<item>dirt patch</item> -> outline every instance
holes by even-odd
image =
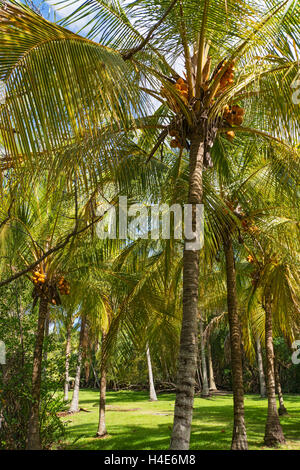
[[[59,418],[60,417],[70,416],[70,415],[78,413],[79,412],[74,412],[65,411],[61,412],[59,412],[56,414]]]
[[[210,393],[211,396],[221,396],[232,395],[233,393],[232,391],[222,390],[211,390]]]
[[[106,439],[110,437],[110,436],[108,433],[102,436],[95,436],[94,439],[101,440],[102,440]]]
[[[113,411],[124,412],[137,411],[142,409],[140,408],[123,408],[110,405],[107,405],[106,408],[107,411]]]
[[[76,414],[82,412],[86,412],[88,413],[92,411],[82,408],[81,408],[77,411],[72,412],[68,411],[58,412],[57,415],[59,417],[72,416],[70,415]]]

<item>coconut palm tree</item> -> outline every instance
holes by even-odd
[[[257,357],[257,361],[259,372],[260,390],[260,394],[262,398],[266,398],[266,387],[264,370],[263,365],[263,360],[261,346],[261,342],[259,336],[257,336],[256,339],[256,347]]]
[[[118,3],[86,2],[61,21],[62,26],[48,22],[29,9],[12,2],[2,2],[0,42],[1,58],[0,77],[7,85],[8,97],[1,109],[1,130],[6,149],[13,167],[23,166],[25,160],[37,169],[51,167],[51,176],[63,170],[69,179],[79,164],[82,181],[87,170],[96,179],[97,171],[105,162],[110,168],[120,156],[113,150],[119,137],[140,128],[145,130],[145,143],[153,145],[148,160],[159,150],[168,135],[174,136],[170,146],[187,150],[189,164],[188,203],[193,206],[192,225],[196,230],[196,205],[203,202],[203,169],[213,172],[212,166],[218,167],[218,159],[212,159],[212,148],[217,147],[222,133],[231,141],[237,132],[242,136],[259,135],[270,141],[296,138],[299,122],[299,108],[294,104],[290,90],[297,73],[297,41],[299,25],[299,9],[293,0],[260,2],[207,0],[202,2],[178,0],[169,1],[142,0],[121,7]],[[190,248],[187,239],[183,254],[183,313],[174,422],[170,449],[189,449],[197,358],[197,334],[199,250]],[[93,15],[84,28],[85,38],[65,28],[86,17],[87,13]],[[151,116],[147,94],[163,104],[158,112]],[[231,240],[225,239],[229,269],[233,267]],[[232,268],[227,287],[234,297],[234,278]],[[239,357],[239,336],[233,335],[232,346]],[[152,25],[145,37],[139,32],[146,22]],[[176,71],[176,59],[184,63],[184,71]],[[235,314],[231,318],[231,330],[236,331]],[[237,448],[247,448],[245,439]],[[245,126],[241,126],[246,109]]]
[[[39,429],[39,413],[41,382],[44,334],[49,305],[59,305],[61,301],[61,296],[70,294],[70,284],[65,280],[63,271],[55,254],[41,260],[46,251],[51,250],[61,239],[66,230],[70,230],[71,222],[66,220],[63,213],[59,214],[62,218],[54,212],[58,204],[62,211],[69,211],[73,204],[66,198],[63,202],[58,200],[62,193],[62,188],[57,185],[57,193],[50,196],[41,184],[26,193],[20,188],[10,223],[6,233],[7,241],[2,247],[2,256],[5,256],[5,245],[14,244],[15,259],[13,261],[15,265],[14,271],[21,270],[33,284],[33,290],[32,294],[34,304],[39,303],[38,321],[33,358],[32,387],[32,405],[28,429],[28,436],[27,449],[37,449],[41,448]]]
[[[261,236],[261,230],[255,223],[262,224],[265,217],[271,211],[270,217],[274,216],[276,212],[273,206],[283,204],[288,212],[290,207],[296,200],[297,163],[294,167],[297,150],[292,146],[284,146],[284,152],[289,163],[286,167],[282,158],[282,147],[258,142],[245,144],[242,153],[238,148],[232,153],[231,160],[228,164],[232,166],[227,175],[223,174],[215,188],[219,192],[225,204],[225,212],[231,213],[236,218],[234,223],[223,225],[223,231],[222,236],[224,247],[227,288],[228,317],[230,330],[232,375],[233,375],[234,409],[234,428],[232,448],[242,448],[247,446],[246,432],[244,421],[242,348],[241,319],[242,307],[241,309],[240,291],[245,290],[245,274],[242,268],[236,264],[244,247]],[[262,162],[259,153],[263,151],[267,152],[268,160]],[[290,168],[289,176],[290,184],[286,186],[287,168]],[[261,191],[268,181],[268,193]],[[248,261],[253,261],[250,254]],[[218,158],[222,158],[221,151]],[[219,223],[222,228],[221,219]]]
[[[296,226],[292,216],[297,195],[295,190],[297,177],[293,170],[289,173],[285,170],[275,171],[272,162],[270,168],[268,192],[264,191],[263,200],[260,195],[261,189],[265,187],[266,167],[259,176],[260,171],[254,171],[252,177],[247,178],[247,183],[239,194],[245,193],[246,185],[250,184],[252,197],[248,199],[255,209],[249,210],[246,219],[240,209],[240,216],[242,216],[242,253],[238,256],[247,256],[248,268],[239,267],[240,275],[244,277],[242,298],[248,303],[248,310],[250,314],[250,335],[249,331],[249,317],[245,314],[242,324],[244,343],[246,353],[250,355],[250,344],[254,353],[253,342],[257,342],[257,338],[264,337],[265,341],[267,369],[268,418],[266,427],[265,442],[269,447],[285,442],[278,416],[276,403],[273,336],[274,328],[279,329],[289,341],[293,339],[297,322],[296,313],[299,308],[299,295],[295,280],[298,276],[295,260],[295,241],[298,236]],[[249,272],[251,282],[247,289],[247,268]],[[284,178],[285,184],[281,184]],[[289,180],[288,185],[285,178]]]
[[[295,269],[294,259],[289,259],[291,254],[293,253],[292,248],[294,241],[288,244],[288,253],[282,240],[281,247],[283,251],[279,253],[278,239],[276,249],[269,244],[261,245],[262,249],[259,254],[257,253],[254,264],[256,269],[253,271],[254,281],[254,287],[257,291],[255,295],[260,296],[265,316],[265,345],[266,351],[267,373],[268,414],[265,433],[265,443],[269,446],[274,446],[285,442],[278,415],[276,400],[276,373],[274,359],[274,352],[273,337],[274,323],[276,328],[280,327],[284,334],[289,340],[293,340],[295,332],[296,319],[296,315],[299,310],[299,293],[297,287],[297,282],[298,275]],[[281,229],[281,240],[285,238]],[[288,229],[294,232],[291,227]]]

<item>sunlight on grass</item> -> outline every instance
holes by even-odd
[[[95,438],[98,421],[98,410],[99,392],[95,390],[80,390],[80,406],[89,411],[67,416],[63,419],[67,427],[67,433],[63,447],[68,449],[95,450],[159,450],[168,449],[173,420],[175,394],[158,395],[159,402],[149,402],[147,393],[126,391],[108,392],[107,397],[107,409],[106,422],[109,435],[103,439]],[[233,419],[232,395],[210,397],[209,399],[195,398],[193,423],[190,448],[194,450],[225,450],[230,449]],[[245,414],[249,445],[249,449],[267,449],[263,444],[263,440],[267,406],[267,400],[263,399],[256,395],[248,395],[245,399]],[[290,416],[281,418],[281,422],[288,444],[280,449],[300,450],[299,430],[300,424],[300,413],[299,396],[285,396],[286,405]]]

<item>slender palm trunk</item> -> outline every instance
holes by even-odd
[[[197,367],[196,374],[196,382],[198,381],[199,390],[202,391],[202,386],[201,375],[201,371],[200,369],[201,365],[199,360]]]
[[[157,401],[157,396],[156,394],[154,382],[153,375],[151,360],[150,349],[149,351],[149,346],[147,343],[146,352],[148,369],[149,383],[150,401]]]
[[[214,375],[212,358],[211,347],[210,341],[208,339],[207,343],[208,359],[209,377],[209,390],[213,391],[217,391],[217,388],[215,382]]]
[[[203,384],[201,393],[201,397],[205,398],[210,396],[209,395],[209,391],[208,378],[207,371],[206,356],[204,340],[203,327],[202,312],[200,312],[200,316],[199,325],[200,332],[201,352],[201,358],[202,370]]]
[[[45,322],[45,340],[47,340],[49,336],[50,322],[50,313],[48,310]],[[48,350],[45,346],[44,351],[44,360],[47,361],[48,351]]]
[[[197,335],[198,294],[199,274],[199,250],[188,250],[185,244],[183,256],[183,313],[178,364],[176,397],[173,428],[171,438],[170,449],[175,450],[187,450],[189,447],[195,388],[195,376],[197,365],[198,340]],[[203,140],[200,135],[194,135],[191,140],[189,171],[189,193],[188,202],[193,205],[202,203],[202,176],[204,152],[204,145]],[[193,210],[193,230],[195,226],[195,213]]]
[[[93,372],[95,381],[94,384],[94,388],[99,388],[100,390],[100,384],[99,379],[96,372],[95,368],[92,361],[91,365]],[[96,356],[99,350],[99,339],[97,339],[97,340],[94,347],[94,352],[95,356]]]
[[[196,378],[197,376],[196,383],[198,378],[198,383],[200,392],[202,392],[203,386],[203,380],[201,366],[201,359],[199,355],[199,350],[197,356],[197,361]]]
[[[162,358],[162,363],[164,371],[164,375],[167,381],[169,382],[170,380],[170,374],[169,372],[167,363],[164,354]]]
[[[107,384],[106,377],[106,371],[104,367],[103,367],[101,372],[100,387],[100,398],[99,417],[99,421],[97,435],[98,437],[102,437],[106,435],[107,434],[105,418],[106,404],[106,388]]]
[[[274,360],[275,378],[275,384],[277,392],[279,403],[279,407],[278,412],[280,416],[288,415],[288,412],[285,406],[283,396],[280,379],[278,364],[276,358],[276,356]]]
[[[231,236],[224,237],[224,248],[226,260],[227,292],[228,316],[230,332],[231,358],[234,407],[234,418],[233,435],[231,447],[232,450],[247,450],[248,448],[247,437],[244,416],[244,398],[243,375],[240,326],[238,314],[237,303],[236,278],[234,255]]]
[[[104,348],[103,348],[106,336],[106,334],[103,330],[102,334],[102,338],[101,361],[101,370],[100,389],[100,393],[99,416],[99,422],[98,426],[97,437],[102,437],[107,435],[106,424],[105,420],[106,402],[106,387],[107,383],[106,378],[106,368],[104,354]]]
[[[44,365],[42,373],[43,378],[45,376],[46,376],[47,369],[48,349],[48,343],[50,324],[50,313],[48,308],[46,319],[45,322],[44,342],[43,349],[43,357]]]
[[[265,311],[265,330],[266,352],[267,374],[267,385],[268,407],[268,412],[266,424],[264,440],[266,445],[270,447],[285,443],[285,439],[283,433],[280,423],[277,408],[275,389],[274,353],[273,341],[272,308],[270,294],[268,291],[265,298],[265,303],[264,307]]]
[[[94,388],[98,388],[99,387],[100,389],[100,384],[98,378],[94,367],[92,363],[91,365],[92,371],[93,371],[94,379]]]
[[[260,387],[260,394],[262,398],[266,398],[266,387],[264,371],[263,366],[263,362],[261,346],[260,338],[257,335],[256,341],[256,345],[257,359],[259,375]]]
[[[31,409],[28,428],[26,450],[40,450],[41,448],[39,418],[40,395],[41,389],[42,357],[43,357],[43,344],[45,328],[45,322],[48,310],[48,302],[45,298],[40,298],[39,305],[39,309],[38,324],[34,351],[33,362],[32,387],[32,399],[33,401]]]
[[[16,284],[15,285],[16,307],[16,310],[18,319],[20,336],[20,342],[22,354],[21,360],[22,362],[22,367],[24,366],[25,360],[25,353],[24,342],[23,323],[23,309],[19,304],[19,290]]]
[[[71,337],[72,325],[72,321],[71,318],[67,325],[66,340],[65,364],[65,372],[64,393],[64,401],[68,402],[69,384],[69,365],[70,361],[71,345]]]
[[[80,336],[79,343],[76,372],[72,399],[69,410],[70,413],[77,412],[79,411],[79,397],[80,381],[81,373],[82,361],[83,345],[85,329],[85,317],[82,317],[81,322]]]
[[[84,366],[85,372],[85,386],[88,387],[89,387],[90,371],[90,364],[87,359]]]

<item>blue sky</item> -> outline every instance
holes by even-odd
[[[76,10],[80,6],[85,3],[85,0],[76,0],[64,1],[62,6],[58,0],[50,0],[46,2],[46,3],[57,16],[57,19],[68,16]],[[80,30],[85,27],[85,26],[93,17],[93,15],[89,15],[83,19],[78,21],[68,28],[75,32]],[[85,31],[83,30],[79,33],[83,36],[85,35]]]

